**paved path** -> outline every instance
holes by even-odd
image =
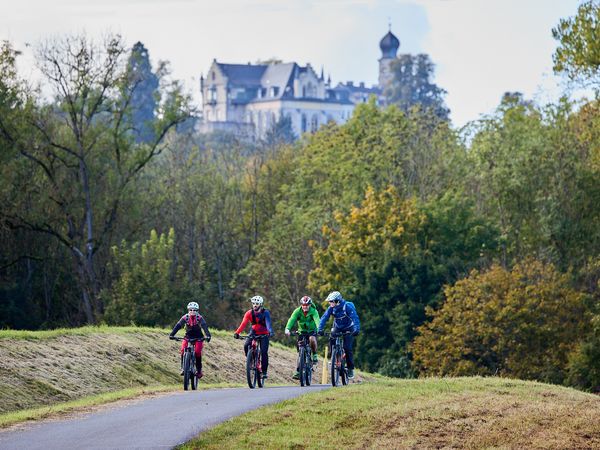
[[[328,388],[328,384],[306,387],[268,387],[261,389],[237,388],[233,389],[220,389],[180,392],[137,402],[120,407],[92,413],[76,418],[35,423],[25,429],[0,432],[0,449],[54,450],[85,449],[168,449],[187,441],[202,431],[230,418],[269,403],[274,403],[306,393]]]

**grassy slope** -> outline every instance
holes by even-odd
[[[385,380],[374,383],[357,384],[312,394],[258,410],[230,420],[205,433],[181,448],[224,449],[250,448],[283,449],[392,448],[396,449],[423,448],[542,448],[546,449],[587,448],[600,448],[600,397],[566,388],[539,383],[496,378],[477,378],[403,380]]]
[[[179,389],[179,343],[167,339],[168,330],[127,327],[86,327],[75,329],[54,330],[44,332],[0,331],[0,426],[2,414],[30,408],[42,407],[89,397],[110,398],[99,394],[123,390],[123,396],[130,396],[146,387],[160,390],[169,385]],[[203,384],[245,384],[245,360],[243,354],[243,341],[235,341],[229,333],[214,331],[212,341],[204,347],[204,373]],[[271,362],[269,371],[271,383],[288,383],[295,364],[295,353],[275,343],[270,350]]]

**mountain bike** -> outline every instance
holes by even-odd
[[[239,336],[239,339],[252,338],[251,344],[248,349],[246,364],[247,385],[253,390],[257,384],[259,388],[263,388],[265,380],[262,378],[261,343],[262,339],[269,336],[267,335],[248,335],[244,336]]]
[[[192,390],[197,390],[198,380],[196,376],[197,371],[196,367],[195,344],[198,341],[204,341],[204,338],[187,338],[187,345],[184,351],[183,360],[183,388],[187,391],[190,385]],[[178,341],[184,340],[186,338],[182,338],[173,336],[169,338]]]
[[[312,353],[309,337],[315,334],[313,333],[307,333],[291,332],[289,335],[300,336],[301,340],[298,341],[298,349],[299,353],[298,358],[298,367],[300,375],[300,380],[301,386],[310,386],[312,379],[313,368]]]
[[[343,346],[344,340],[344,336],[352,334],[351,330],[343,332],[329,333],[332,338],[335,338],[335,342],[332,346],[331,355],[331,378],[332,386],[336,387],[340,385],[340,380],[343,385],[348,385],[348,371],[346,361],[346,355]]]

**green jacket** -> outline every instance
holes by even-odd
[[[319,314],[315,306],[311,305],[305,317],[301,306],[294,310],[287,323],[286,329],[291,330],[297,322],[299,332],[316,332],[318,328],[320,320]]]

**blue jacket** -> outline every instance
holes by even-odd
[[[333,315],[334,319],[334,328],[339,331],[360,331],[360,322],[354,304],[348,301],[342,300],[339,304],[334,307],[329,306],[321,318],[318,330],[322,332],[330,316]]]

